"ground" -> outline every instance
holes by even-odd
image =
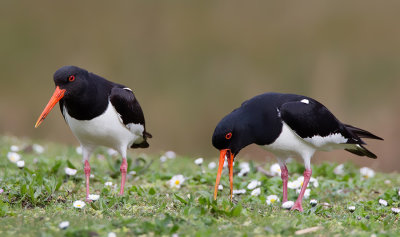
[[[92,172],[91,185],[91,193],[100,195],[99,199],[79,209],[74,207],[73,202],[85,199],[85,191],[83,165],[75,147],[8,137],[0,137],[0,187],[3,191],[0,195],[0,236],[107,236],[111,231],[118,236],[144,235],[185,236],[261,236],[265,235],[282,236],[301,234],[329,236],[333,235],[380,236],[400,236],[400,228],[398,224],[399,214],[393,213],[392,208],[400,206],[400,199],[398,191],[400,184],[400,175],[396,173],[389,174],[377,173],[372,177],[364,177],[360,173],[359,168],[349,163],[344,164],[343,175],[335,174],[334,169],[338,164],[325,163],[313,166],[313,176],[319,182],[317,187],[312,186],[309,198],[303,201],[304,213],[282,209],[280,201],[270,205],[266,203],[267,196],[276,194],[280,199],[282,182],[279,176],[270,176],[258,171],[257,166],[269,171],[271,164],[258,164],[250,162],[250,172],[246,175],[239,177],[241,158],[235,161],[234,189],[245,189],[247,193],[234,196],[233,204],[229,200],[228,176],[225,170],[220,183],[225,187],[219,191],[217,201],[213,201],[213,194],[216,172],[216,168],[210,169],[207,165],[213,160],[205,160],[200,167],[194,163],[195,157],[181,157],[160,159],[160,154],[147,156],[139,153],[130,153],[128,172],[132,171],[128,178],[126,193],[122,197],[118,195],[120,178],[119,171],[120,159],[118,155],[109,155],[106,149],[99,149],[91,159]],[[18,153],[25,162],[24,168],[19,168],[7,158],[13,144],[19,148]],[[288,165],[290,176],[289,181],[296,180],[303,173],[303,165],[293,162]],[[259,196],[253,196],[247,186],[253,180],[261,181]],[[170,187],[169,181],[173,176],[181,174],[186,178],[180,187]],[[43,154],[31,148],[34,142],[44,147]],[[289,189],[289,199],[294,201],[297,196],[296,190]],[[75,175],[70,176],[65,173],[66,167],[78,170]],[[69,226],[65,229],[60,229],[59,224],[64,221],[69,221]],[[314,207],[309,204],[311,199],[316,199],[319,203]],[[387,200],[387,207],[378,203],[380,199]],[[349,211],[348,206],[355,206],[355,212]],[[105,182],[112,182],[112,186],[105,186]]]

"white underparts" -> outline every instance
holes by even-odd
[[[306,168],[310,168],[310,162],[311,158],[316,150],[314,146],[305,141],[294,132],[287,124],[283,122],[282,125],[282,129],[281,133],[277,139],[272,143],[268,145],[263,146],[263,148],[273,153],[279,159],[285,159],[294,156],[300,156],[304,161]]]
[[[144,126],[140,124],[134,124],[132,123],[125,126],[120,116],[110,102],[109,103],[107,108],[104,113],[90,120],[78,120],[70,116],[66,108],[63,108],[63,112],[65,119],[71,130],[80,142],[83,147],[87,147],[89,151],[98,146],[104,146],[112,148],[120,152],[123,157],[126,157],[126,150],[134,143],[140,143],[143,139]]]

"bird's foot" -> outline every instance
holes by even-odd
[[[303,212],[303,210],[301,202],[296,201],[292,207],[291,210],[298,210],[299,212]]]

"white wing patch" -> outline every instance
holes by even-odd
[[[299,102],[301,102],[307,104],[309,104],[309,100],[308,99],[304,99]]]
[[[127,88],[122,88],[125,90],[127,90],[133,92],[131,89],[126,87]]]
[[[339,133],[334,133],[336,134],[331,134],[327,136],[323,137],[318,135],[316,135],[310,138],[311,137],[304,138],[305,141],[309,142],[315,146],[318,147],[322,147],[326,145],[333,144],[342,144],[347,142],[349,140],[343,136],[343,135]]]

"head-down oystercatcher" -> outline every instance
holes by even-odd
[[[369,132],[340,122],[326,107],[314,99],[304,96],[292,94],[270,93],[264,93],[244,102],[241,106],[223,118],[216,127],[212,139],[212,145],[220,151],[219,166],[215,185],[214,200],[216,198],[223,165],[226,157],[228,162],[232,200],[233,173],[232,166],[234,158],[242,148],[254,143],[261,146],[275,155],[281,167],[281,176],[283,183],[283,202],[287,202],[287,192],[288,172],[285,162],[288,157],[299,156],[304,160],[305,167],[304,176],[304,182],[299,195],[292,209],[302,211],[302,199],[312,173],[310,161],[316,150],[327,151],[335,149],[343,149],[360,156],[364,156],[375,159],[377,156],[364,147],[364,141],[360,138],[383,139]]]
[[[150,146],[145,139],[153,137],[145,130],[145,119],[141,108],[132,90],[122,85],[111,82],[93,73],[89,73],[87,70],[74,66],[64,66],[57,70],[54,75],[54,80],[56,88],[54,93],[47,105],[38,119],[35,127],[38,127],[58,101],[62,114],[66,122],[81,144],[83,151],[84,168],[86,179],[86,199],[88,202],[89,192],[89,183],[90,171],[89,158],[93,150],[98,146],[104,146],[112,148],[118,151],[122,156],[122,163],[120,167],[121,175],[121,185],[120,194],[123,196],[127,170],[127,164],[126,155],[128,147],[135,148],[146,148]]]

